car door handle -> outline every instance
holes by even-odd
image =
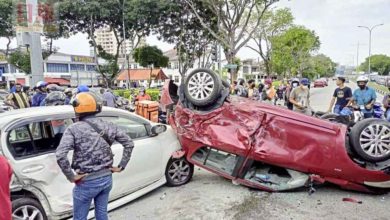
[[[44,169],[44,166],[42,165],[33,165],[29,167],[22,170],[22,172],[23,174],[32,173],[40,171]]]

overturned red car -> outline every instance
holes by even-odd
[[[384,121],[373,119],[366,120],[355,124],[352,128],[339,124],[294,112],[283,108],[248,99],[233,96],[229,96],[229,87],[228,83],[220,79],[218,75],[207,69],[197,69],[190,73],[183,84],[178,86],[171,81],[165,83],[161,103],[168,113],[169,124],[174,128],[181,143],[187,160],[193,164],[232,180],[246,186],[268,191],[285,191],[327,182],[335,184],[345,189],[367,192],[380,192],[387,191],[390,187],[390,124]]]

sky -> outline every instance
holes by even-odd
[[[290,8],[295,18],[294,24],[302,25],[316,32],[320,39],[321,43],[321,47],[319,53],[323,53],[331,58],[335,62],[346,65],[356,65],[357,61],[357,44],[360,43],[359,56],[359,63],[363,62],[368,55],[369,47],[369,34],[368,30],[356,26],[372,26],[378,24],[384,23],[384,25],[377,28],[373,31],[372,38],[372,54],[385,54],[390,55],[390,0],[282,0],[274,6],[277,8],[281,8],[285,7]],[[54,42],[55,46],[60,48],[60,52],[68,53],[78,55],[89,55],[90,51],[86,35],[78,34],[66,39],[61,39]],[[173,46],[158,40],[156,36],[149,36],[146,42],[150,45],[155,45],[164,51],[174,48]],[[257,54],[244,46],[237,55],[242,59],[253,58],[258,58]],[[5,41],[0,39],[0,48],[5,48]]]

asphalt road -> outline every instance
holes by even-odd
[[[248,219],[284,219],[288,220],[297,219],[371,219],[389,219],[390,195],[373,195],[341,190],[337,186],[325,185],[317,188],[315,194],[309,195],[306,189],[299,191],[280,193],[271,193],[250,189],[244,186],[234,185],[231,181],[195,167],[195,173],[191,182],[184,186],[175,188],[162,187],[110,213],[110,220],[141,219],[151,220],[168,219],[178,219],[183,220],[188,219],[211,220]],[[331,97],[336,86],[332,81],[327,88],[312,88],[311,104],[314,109],[324,111],[328,108]],[[362,201],[362,204],[343,202],[342,198],[352,198]],[[355,88],[351,82],[350,87]]]

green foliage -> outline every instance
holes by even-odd
[[[144,47],[136,48],[133,54],[135,61],[144,67],[148,67],[152,65],[155,67],[164,67],[168,66],[169,58],[163,55],[163,53],[160,49],[155,46],[142,46]]]
[[[13,33],[12,18],[13,9],[12,4],[12,0],[0,0],[0,37],[12,37]]]
[[[31,72],[30,53],[29,53],[25,51],[17,50],[10,54],[10,55],[8,59],[8,62],[20,70],[26,73],[26,74],[30,74]]]
[[[148,89],[147,91],[146,89],[146,94],[150,95],[150,96],[153,102],[154,101],[159,101],[160,90],[156,89]]]
[[[273,61],[274,70],[279,74],[282,74],[286,72],[290,72],[294,75],[301,74],[305,63],[311,55],[311,53],[317,51],[320,46],[320,41],[318,36],[316,36],[315,32],[307,29],[301,26],[294,26],[279,36],[272,38],[272,52],[271,56]]]
[[[118,95],[127,99],[131,99],[131,95],[135,95],[135,96],[139,94],[139,89],[133,88],[129,91],[130,90],[115,90],[113,91],[115,95]],[[146,94],[150,95],[152,101],[159,101],[160,90],[158,89],[147,89],[146,92]]]
[[[281,8],[283,9],[271,10],[265,12],[263,18],[257,32],[253,35],[252,40],[256,43],[256,47],[248,46],[251,49],[258,53],[262,57],[267,75],[271,75],[273,73],[272,68],[271,52],[272,50],[272,42],[271,40],[275,37],[280,35],[293,25],[294,18],[289,8]]]
[[[323,54],[318,54],[318,55],[310,57],[307,61],[305,67],[303,71],[303,76],[309,78],[315,78],[319,75],[321,77],[329,77],[334,75],[335,71],[336,63],[333,62],[330,58]]]
[[[386,55],[372,55],[371,58],[371,72],[377,72],[381,75],[386,75],[390,73],[390,57]],[[362,70],[367,70],[368,73],[368,62],[369,64],[368,58],[366,58],[365,62],[360,65],[359,69]]]

